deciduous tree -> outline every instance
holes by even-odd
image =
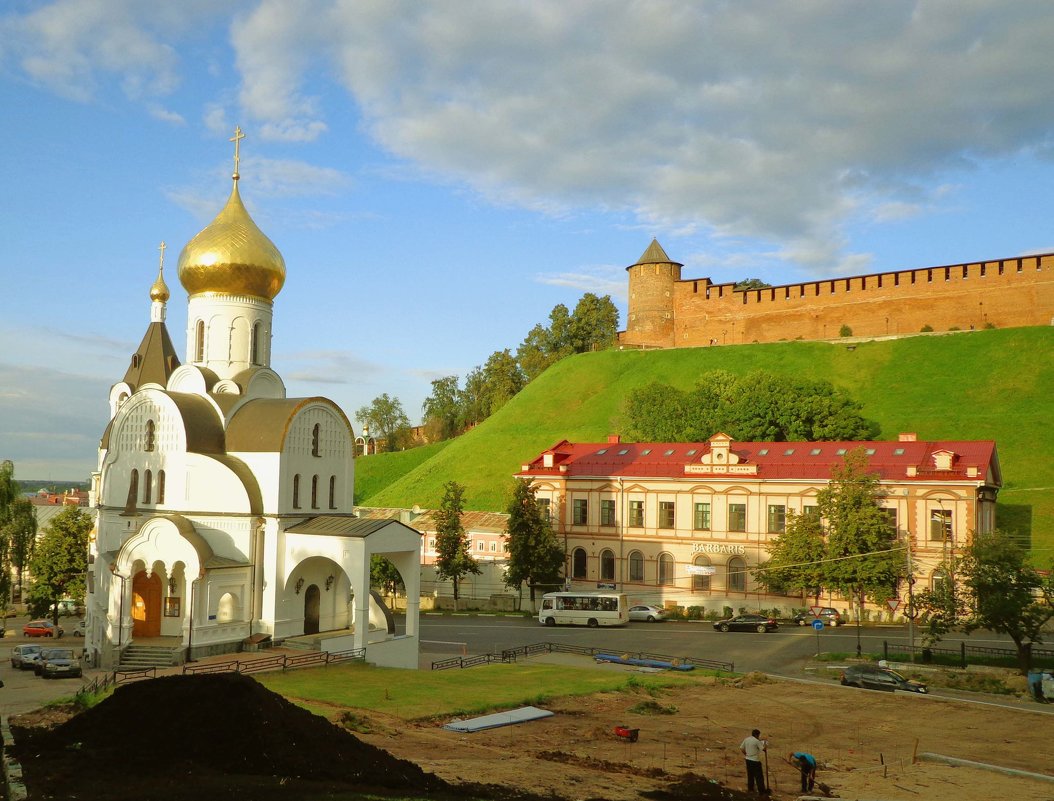
[[[1017,648],[1019,670],[1026,674],[1031,666],[1031,644],[1043,642],[1043,627],[1054,617],[1054,571],[1049,571],[1045,576],[1029,563],[1027,553],[1007,532],[995,531],[976,535],[971,545],[966,547],[957,565],[956,578],[963,582],[969,595],[968,608],[962,627],[968,633],[978,629],[985,629],[1008,635]]]
[[[507,586],[518,589],[525,583],[529,586],[531,607],[535,611],[535,591],[538,586],[554,586],[559,583],[566,556],[552,529],[549,520],[539,507],[534,489],[529,481],[515,480],[507,509],[509,515],[506,532],[509,549],[508,567],[505,580]]]
[[[75,506],[67,506],[45,527],[43,535],[36,545],[30,564],[32,579],[27,599],[32,615],[45,615],[54,603],[53,620],[57,625],[59,612],[57,602],[63,598],[72,598],[79,601],[84,599],[88,536],[93,524],[91,515]]]
[[[435,565],[437,579],[452,581],[455,610],[458,606],[460,582],[464,576],[470,574],[479,575],[481,570],[476,559],[472,557],[466,532],[462,524],[464,486],[454,481],[444,484],[444,495],[439,508],[433,516],[436,527],[436,549],[437,553]]]
[[[459,417],[460,419],[458,376],[447,376],[431,381],[432,393],[424,402],[422,408],[426,426],[435,431],[436,436],[442,440],[449,439],[455,436],[459,431]]]
[[[385,440],[385,451],[394,451],[405,445],[409,435],[409,421],[398,398],[392,398],[385,393],[373,400],[369,406],[361,407],[354,416],[360,424],[368,425],[373,437]]]
[[[788,513],[785,531],[770,541],[766,547],[770,557],[755,574],[755,578],[770,591],[784,593],[791,591],[800,592],[804,605],[811,594],[817,601],[824,583],[824,561],[826,554],[826,545],[822,523],[818,515]]]

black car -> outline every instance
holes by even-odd
[[[794,616],[793,621],[799,626],[805,626],[812,625],[813,621],[817,619],[821,620],[826,625],[832,627],[836,627],[842,623],[842,618],[840,613],[836,609],[829,607],[817,608],[815,614],[811,611],[800,612]]]
[[[775,619],[757,614],[743,614],[728,619],[715,622],[714,629],[722,632],[735,631],[754,631],[761,633],[778,630],[778,624]]]
[[[924,694],[928,692],[927,686],[920,682],[908,679],[894,670],[868,665],[855,665],[844,668],[840,680],[842,685],[892,692],[899,690]]]

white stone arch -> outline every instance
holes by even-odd
[[[217,602],[216,622],[220,624],[234,622],[241,619],[241,603],[239,597],[233,592],[227,591],[222,594]]]

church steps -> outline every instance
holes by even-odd
[[[180,655],[181,647],[140,645],[132,644],[126,647],[121,655],[119,669],[140,669],[153,667],[164,668],[175,666],[181,663]]]

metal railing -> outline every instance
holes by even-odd
[[[272,670],[287,670],[310,667],[325,666],[354,660],[365,661],[365,648],[331,652],[307,652],[293,656],[279,655],[249,660],[234,660],[220,663],[184,664],[182,671],[184,675],[232,672],[247,674]]]
[[[528,645],[503,650],[500,655],[489,654],[467,657],[454,657],[432,662],[432,670],[442,670],[454,668],[465,668],[495,662],[515,662],[520,657],[526,657],[546,653],[570,653],[593,657],[599,654],[612,654],[612,649],[547,642]],[[633,652],[627,653],[619,651],[619,655],[629,658],[666,662],[677,665],[684,665],[727,672],[734,672],[734,663],[693,657],[677,657],[647,652]]]
[[[972,660],[976,663],[982,663],[985,659],[1004,659],[1016,662],[1018,658],[1017,649],[971,645],[961,641],[958,648],[941,648],[919,645],[891,644],[887,641],[883,641],[883,658],[889,659],[891,655],[903,654],[919,656],[923,664],[933,661],[934,656],[944,658],[939,661],[943,664],[950,660],[958,663],[958,667],[965,669],[970,661],[968,657],[972,655],[981,659]],[[1031,653],[1033,659],[1054,661],[1054,650],[1032,648]]]

